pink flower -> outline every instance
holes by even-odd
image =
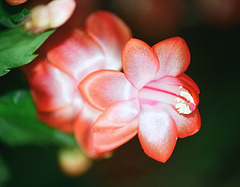
[[[36,105],[37,115],[40,120],[53,127],[65,132],[77,134],[76,138],[78,142],[85,150],[89,156],[96,156],[91,147],[91,125],[99,115],[98,111],[87,104],[82,97],[78,90],[78,86],[82,79],[90,73],[100,69],[113,69],[117,70],[121,69],[121,52],[125,44],[131,36],[130,30],[123,21],[113,14],[105,11],[99,11],[91,14],[86,20],[85,28],[73,28],[66,25],[56,31],[44,44],[39,51],[39,56],[33,62],[22,68],[28,80],[35,105]]]
[[[99,70],[89,75],[80,83],[79,88],[83,96],[92,106],[99,110],[103,111],[92,126],[93,131],[93,145],[97,153],[111,151],[126,142],[137,134],[143,149],[147,155],[161,162],[166,162],[173,152],[177,139],[186,137],[194,134],[199,131],[201,125],[199,112],[197,108],[199,100],[199,88],[191,78],[184,74],[190,62],[190,52],[184,40],[178,37],[175,37],[158,43],[152,47],[137,39],[131,39],[125,46],[122,53],[122,63],[124,73],[112,70]]]

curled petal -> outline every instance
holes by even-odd
[[[106,56],[106,60],[107,66],[109,69],[113,69],[117,70],[121,68],[121,63],[120,59],[122,50],[125,43],[129,40],[131,36],[131,32],[127,25],[120,19],[115,15],[109,12],[103,11],[97,11],[92,14],[87,18],[86,23],[86,30],[89,35],[101,46]],[[115,62],[117,63],[112,63]]]
[[[187,79],[187,76],[185,79],[181,79],[178,77],[166,76],[162,78],[161,77],[161,82],[166,83],[170,85],[180,86],[181,88],[181,86],[189,92],[189,93],[193,99],[195,105],[197,106],[199,103],[199,95],[197,91],[199,91],[198,87],[195,87],[195,83],[191,78]],[[194,87],[191,86],[193,85]],[[182,75],[181,77],[183,77]]]
[[[99,152],[103,152],[110,151],[114,149],[128,141],[130,139],[137,134],[138,122],[138,121],[137,117],[140,111],[139,103],[137,99],[133,99],[133,100],[124,101],[117,103],[113,105],[109,108],[97,119],[92,128],[93,128],[94,132],[94,146],[96,151]]]
[[[200,90],[198,86],[188,75],[184,74],[183,74],[178,77],[178,78],[182,80],[183,81],[184,81],[188,84],[199,94],[200,92]]]
[[[177,127],[178,135],[179,138],[184,138],[188,136],[190,136],[196,133],[200,130],[201,126],[201,120],[199,112],[199,110],[197,109],[190,114],[184,115],[185,114],[180,114],[174,109],[169,105],[166,105],[162,104],[161,107],[163,109],[169,113],[171,115],[175,122]]]
[[[137,88],[139,89],[141,88],[155,77],[159,67],[159,63],[156,55],[152,48],[144,42],[140,40],[136,39],[132,39],[127,42],[127,43],[124,48],[122,54],[122,60],[123,68],[125,75],[130,82]]]
[[[166,75],[178,76],[179,75],[185,72],[188,67],[190,63],[190,52],[188,47],[186,43],[182,38],[178,37],[174,37],[174,38],[167,39],[160,42],[154,45],[153,48],[157,55],[160,63],[160,67],[157,75],[157,79]]]
[[[51,36],[46,44],[41,49],[45,51],[50,62],[59,69],[78,81],[80,81],[88,74],[99,69],[103,69],[105,64],[104,59],[105,58],[102,50],[97,43],[82,30],[78,29],[73,29],[65,27],[58,30]]]
[[[137,89],[134,88],[125,77],[123,73],[117,71],[109,70],[100,70],[95,72],[94,72],[86,77],[79,85],[79,88],[83,96],[87,101],[90,104],[97,109],[102,110],[119,101],[126,100],[137,97]]]
[[[138,132],[139,139],[143,149],[148,156],[156,160],[161,162],[165,162],[168,160],[172,153],[174,149],[177,139],[177,129],[176,125],[174,121],[170,115],[160,108],[149,107],[144,109],[143,109],[140,115],[139,124],[139,134]]]

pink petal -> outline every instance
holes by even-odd
[[[179,75],[185,72],[188,67],[190,63],[190,52],[188,47],[186,43],[182,38],[178,37],[174,37],[174,38],[167,39],[158,43],[153,46],[153,48],[157,55],[160,63],[160,67],[157,75],[157,79],[166,75],[178,76]]]
[[[79,88],[83,96],[89,104],[96,108],[96,109],[103,110],[107,107],[119,101],[126,100],[137,97],[137,89],[134,88],[125,77],[123,73],[121,72],[110,70],[100,70],[93,73],[88,76],[80,83]]]
[[[81,81],[85,76],[94,71],[104,68],[105,62],[105,58],[102,50],[100,46],[90,37],[82,30],[78,29],[73,29],[65,27],[56,31],[50,38],[42,48],[44,49],[47,55],[49,62],[59,69],[67,74],[77,81]]]
[[[131,35],[131,32],[127,25],[120,19],[115,15],[109,12],[105,11],[97,11],[92,14],[87,18],[86,23],[86,30],[87,32],[102,48],[106,57],[106,61],[108,69],[113,69],[117,70],[121,68],[121,53],[124,46],[126,42],[130,39]]]
[[[201,120],[199,112],[199,110],[197,109],[190,114],[184,115],[185,114],[180,114],[174,109],[169,105],[166,105],[162,104],[161,107],[163,109],[169,113],[171,115],[175,122],[177,126],[178,136],[180,138],[184,138],[188,136],[190,136],[196,133],[200,130],[201,124]]]
[[[140,109],[138,100],[137,99],[133,99],[133,100],[124,101],[117,103],[113,105],[109,108],[97,119],[92,128],[93,128],[94,132],[94,146],[96,151],[99,152],[103,152],[110,151],[118,147],[126,142],[130,139],[137,134],[138,123],[138,119],[137,117],[139,113]]]
[[[159,63],[156,55],[152,48],[149,45],[142,41],[137,39],[132,39],[128,41],[123,50],[122,57],[123,68],[125,75],[130,82],[137,88],[139,89],[141,88],[155,77],[159,67]]]
[[[57,109],[62,108],[72,103],[72,101],[75,96],[77,92],[77,82],[70,77],[59,70],[49,63],[45,58],[39,57],[34,62],[27,65],[22,68],[29,82],[32,95],[38,111],[52,111]]]
[[[139,131],[138,133],[139,139],[143,149],[148,156],[156,160],[161,162],[165,162],[168,160],[172,153],[174,149],[177,139],[177,129],[176,125],[174,121],[170,115],[160,108],[154,107],[147,107],[149,108],[144,107],[145,108],[141,111],[139,123]]]

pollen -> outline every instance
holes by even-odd
[[[175,99],[175,100],[177,103],[175,106],[176,110],[181,114],[189,114],[193,112],[195,110],[196,106],[194,102],[194,100],[190,93],[185,89],[181,86],[178,88],[181,90],[179,94]]]

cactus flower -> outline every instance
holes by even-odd
[[[195,82],[184,73],[190,64],[190,53],[187,45],[183,39],[178,37],[174,37],[160,42],[151,47],[141,40],[135,39],[129,40],[123,49],[122,56],[123,73],[118,71],[110,70],[101,70],[94,72],[89,75],[80,83],[79,88],[86,101],[92,106],[103,113],[97,118],[92,127],[93,131],[93,147],[97,153],[111,151],[123,144],[133,137],[138,134],[141,145],[146,154],[157,161],[166,162],[173,152],[177,139],[186,137],[194,134],[199,131],[201,125],[199,112],[197,108],[199,101],[199,89]]]
[[[78,142],[90,156],[95,156],[94,152],[91,152],[91,145],[88,140],[91,135],[90,128],[92,124],[99,114],[99,111],[89,106],[83,99],[77,88],[82,79],[90,73],[100,69],[112,69],[117,70],[121,69],[121,52],[125,44],[131,35],[129,29],[122,20],[115,15],[105,11],[99,11],[91,14],[86,20],[85,28],[75,28],[64,26],[56,31],[43,45],[38,52],[39,56],[32,62],[22,68],[30,85],[30,89],[37,111],[37,115],[40,120],[53,127],[68,133],[72,133],[76,130],[78,135],[76,138]],[[78,123],[74,123],[77,119]],[[86,131],[90,133],[85,134]]]

